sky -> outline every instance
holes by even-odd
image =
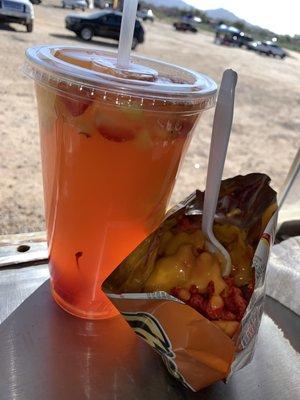
[[[290,34],[288,35],[300,34],[300,0],[229,0],[185,0],[186,2],[203,10],[209,9],[222,8],[226,9],[236,14],[239,18],[244,19],[251,23],[273,31],[279,34]]]

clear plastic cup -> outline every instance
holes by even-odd
[[[114,316],[117,312],[101,290],[102,282],[131,251],[161,223],[173,188],[180,163],[189,143],[193,129],[202,111],[215,105],[216,84],[206,76],[180,67],[136,56],[132,58],[135,65],[130,72],[114,69],[116,53],[89,48],[54,46],[41,46],[28,49],[25,73],[34,79],[38,106],[42,160],[46,222],[48,236],[51,283],[53,297],[60,306],[72,314],[82,318],[99,319]]]

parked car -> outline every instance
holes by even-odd
[[[112,4],[108,1],[102,0],[94,0],[94,7],[103,9],[107,8],[111,8]]]
[[[217,44],[240,47],[248,47],[248,43],[252,42],[253,38],[249,35],[246,34],[235,27],[231,26],[228,26],[224,24],[221,24],[216,27],[215,43]]]
[[[258,52],[260,54],[264,54],[270,56],[278,57],[282,59],[284,59],[285,58],[287,54],[286,53],[280,46],[275,43],[271,41],[266,41],[262,42],[258,41],[256,41],[248,43],[248,49],[251,50]]]
[[[248,49],[250,50],[257,51],[259,53],[263,53],[263,47],[262,42],[258,41],[255,41],[248,43]]]
[[[190,22],[180,21],[173,23],[174,28],[178,31],[185,31],[183,32],[189,31],[197,34],[198,30],[194,23]]]
[[[248,44],[253,41],[253,38],[249,35],[248,35],[243,32],[239,32],[239,34],[233,36],[233,40],[235,45],[241,48],[243,47],[248,48]]]
[[[87,41],[91,40],[93,36],[97,36],[112,39],[119,40],[120,31],[122,16],[122,12],[107,10],[96,12],[84,16],[76,14],[69,15],[65,18],[66,28],[76,33],[76,35]],[[140,21],[136,20],[135,24],[132,48],[134,49],[139,43],[143,43],[145,34],[144,29]]]
[[[264,42],[266,43],[264,44],[268,46],[271,52],[274,57],[278,57],[282,59],[284,59],[287,55],[287,53],[278,45],[276,43],[267,41],[268,42]]]
[[[243,48],[248,48],[248,44],[254,40],[251,36],[246,35],[242,32],[235,33],[231,32],[226,32],[228,33],[216,33],[215,42],[217,44],[230,46]]]
[[[10,22],[14,23],[18,23],[26,26],[27,32],[32,32],[33,30],[34,15],[34,11],[32,3],[28,0],[0,0],[0,22],[10,23]]]
[[[144,21],[148,21],[154,22],[154,15],[152,10],[150,9],[144,9],[137,11],[137,17],[142,19]]]
[[[77,8],[81,9],[83,12],[88,6],[86,0],[61,0],[62,8],[67,8],[65,7],[71,8],[74,10]]]

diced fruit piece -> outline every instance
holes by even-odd
[[[108,140],[116,142],[126,142],[131,140],[134,139],[134,135],[132,131],[128,128],[125,126],[116,126],[116,125],[112,123],[111,125],[107,124],[101,124],[97,125],[97,129],[100,134],[105,138]]]
[[[81,115],[82,115],[92,102],[89,100],[78,99],[73,97],[69,97],[61,95],[58,95],[59,101],[60,103],[64,105],[66,109],[73,117],[77,117]],[[60,106],[58,103],[57,107],[57,111],[60,112],[61,111]]]
[[[195,263],[195,258],[192,252],[192,245],[182,245],[178,250],[178,252],[172,256],[164,257],[158,260],[156,264],[152,273],[148,279],[145,285],[145,291],[154,291],[161,290],[169,292],[172,288],[177,287],[182,287],[183,285],[188,279],[192,269]]]
[[[138,135],[145,133],[145,122],[143,119],[144,114],[141,110],[122,108],[121,106],[117,111],[110,107],[103,109],[101,113],[99,112],[95,117],[97,129],[102,136],[108,140],[116,142],[125,142],[130,141],[138,137]],[[146,139],[149,139],[146,134]]]
[[[239,322],[235,321],[228,321],[221,320],[217,321],[212,322],[221,329],[222,329],[224,333],[230,337],[234,337],[233,336],[238,329],[239,327]]]

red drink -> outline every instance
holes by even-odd
[[[180,162],[190,140],[192,130],[202,110],[214,102],[215,84],[207,78],[205,82],[210,86],[209,94],[194,96],[189,92],[180,96],[180,86],[194,86],[188,83],[174,83],[171,76],[152,82],[146,82],[118,77],[91,70],[91,53],[83,49],[72,50],[43,47],[28,50],[28,56],[35,64],[31,69],[35,74],[39,115],[46,217],[48,237],[52,291],[55,299],[64,309],[79,317],[95,319],[112,316],[117,313],[101,290],[101,284],[113,270],[162,220],[173,187]],[[41,51],[50,57],[42,66],[33,57],[39,58]],[[82,74],[93,75],[93,86],[82,79]],[[178,86],[178,92],[165,93],[166,87]],[[93,51],[93,56],[102,57],[108,55],[98,51]],[[65,63],[73,74],[66,79]],[[57,64],[55,73],[51,70],[53,61]],[[57,77],[58,72],[64,72],[64,76]],[[95,75],[100,77],[98,83]],[[132,87],[123,89],[127,85]]]

